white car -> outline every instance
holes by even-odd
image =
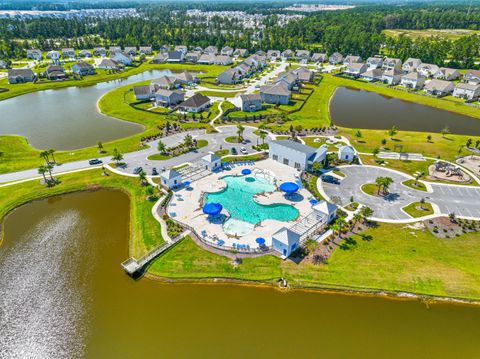
[[[245,147],[241,147],[240,152],[243,154],[247,154],[248,153]]]

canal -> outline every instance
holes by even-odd
[[[97,101],[108,91],[125,85],[159,77],[164,74],[171,75],[171,70],[151,70],[122,79],[99,83],[93,86],[79,87],[73,87],[51,90],[39,91],[0,101],[0,134],[14,134],[24,136],[34,148],[42,149],[71,150],[96,145],[98,141],[105,142],[133,135],[142,131],[144,126],[138,124],[111,118],[100,113],[97,108]]]
[[[224,285],[165,284],[144,278],[135,282],[122,272],[120,264],[128,255],[129,199],[125,194],[115,191],[102,190],[94,192],[76,193],[33,202],[16,209],[4,221],[4,240],[0,248],[0,358],[67,358],[180,357],[277,358],[281,357],[338,358],[476,358],[480,350],[479,338],[480,307],[445,304],[433,304],[428,307],[417,301],[403,301],[298,291],[285,292],[270,288]]]
[[[389,129],[394,126],[401,130],[439,133],[443,128],[448,127],[451,133],[467,135],[480,135],[480,119],[478,119],[439,109],[378,94],[374,92],[343,87],[338,87],[330,101],[330,116],[335,125],[348,128],[373,129]]]

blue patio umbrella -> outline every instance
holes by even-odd
[[[242,175],[247,175],[251,174],[251,170],[249,169],[244,169],[241,171]]]
[[[313,205],[317,204],[319,202],[315,199],[311,199],[309,202]]]
[[[223,207],[221,204],[212,202],[210,203],[208,203],[203,206],[203,212],[208,215],[215,216],[219,214],[222,211]]]
[[[255,240],[257,244],[262,245],[266,244],[265,243],[265,239],[261,237],[257,237],[259,238],[255,238],[257,239]]]
[[[184,186],[188,187],[191,183],[190,181],[187,181],[183,182]]]
[[[280,190],[288,194],[289,193],[294,193],[298,191],[299,187],[296,183],[290,182],[285,182],[280,185]]]

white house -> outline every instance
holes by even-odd
[[[292,252],[299,248],[300,242],[300,235],[285,227],[284,227],[272,235],[272,245],[273,249],[280,253],[285,258],[291,255]]]
[[[360,75],[360,77],[366,81],[370,82],[383,80],[382,79],[383,74],[383,70],[380,68],[376,68],[368,70]]]
[[[433,64],[429,64],[423,63],[417,67],[416,71],[421,74],[425,77],[433,77],[435,73],[437,73],[440,69],[437,65]]]
[[[132,65],[133,60],[132,59],[129,55],[123,52],[116,52],[112,59],[126,66],[128,66]]]
[[[161,183],[163,185],[169,188],[174,188],[182,184],[182,178],[180,173],[173,169],[169,170],[167,170],[160,175]]]
[[[467,100],[472,100],[476,99],[480,97],[480,85],[471,84],[467,83],[458,83],[454,90],[453,95],[454,97],[461,98]]]
[[[434,79],[425,84],[424,89],[425,92],[431,95],[438,96],[445,96],[450,94],[453,93],[455,86],[453,82],[441,80]]]
[[[400,84],[404,87],[414,89],[419,89],[423,88],[425,81],[425,77],[420,74],[421,73],[415,72],[411,72],[407,74],[403,76],[402,76]]]
[[[207,169],[211,171],[213,171],[217,170],[221,168],[221,159],[216,155],[212,152],[209,152],[206,156],[202,157],[201,162],[205,169]]]
[[[320,148],[315,148],[290,140],[277,140],[269,142],[269,158],[273,159],[273,160],[295,168],[301,170],[310,170],[314,162],[319,162],[322,166],[325,162],[327,153],[327,146],[323,144]]]
[[[396,85],[400,83],[402,75],[402,71],[396,68],[391,68],[393,69],[387,70],[385,71],[382,76],[382,82],[383,82],[390,85]]]
[[[330,222],[336,218],[337,210],[337,206],[334,204],[323,200],[317,204],[312,207],[313,210],[321,213],[322,214],[326,215],[326,224],[330,223]]]
[[[414,58],[408,58],[404,63],[402,67],[402,70],[408,73],[409,72],[411,72],[416,71],[416,70],[422,63],[420,59]]]
[[[385,71],[394,70],[392,69],[400,70],[402,67],[402,63],[400,59],[396,58],[385,58],[383,62],[382,67]]]
[[[433,76],[437,79],[451,81],[459,79],[461,75],[459,71],[455,69],[451,68],[447,68],[441,67]]]
[[[369,57],[367,60],[367,64],[368,70],[371,70],[381,68],[383,64],[383,58],[381,57]]]
[[[345,72],[345,73],[350,75],[353,76],[359,76],[363,73],[367,71],[367,65],[363,63],[351,62],[353,63],[348,64],[346,69]]]
[[[356,155],[356,153],[353,147],[349,146],[340,146],[338,150],[338,158],[342,161],[348,162],[352,162],[354,159]]]

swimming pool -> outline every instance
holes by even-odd
[[[272,192],[277,188],[268,179],[255,177],[255,175],[249,176],[226,176],[221,179],[227,184],[226,188],[218,192],[205,194],[205,202],[215,202],[219,203],[230,213],[230,217],[224,224],[224,229],[225,233],[235,235],[243,235],[247,234],[253,230],[255,225],[263,220],[270,219],[281,221],[290,221],[294,219],[298,216],[298,212],[296,208],[288,204],[277,203],[279,204],[263,205],[258,203],[252,198],[255,194],[267,192]]]

